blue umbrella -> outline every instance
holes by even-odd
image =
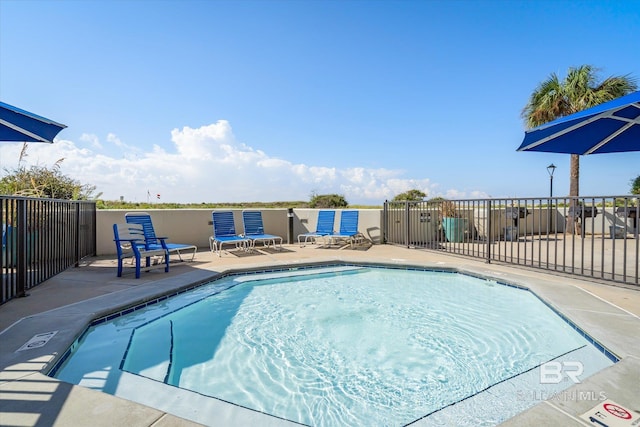
[[[593,154],[636,151],[640,151],[640,90],[630,94],[596,106],[558,119],[529,130],[525,132],[524,140],[517,151],[533,151],[584,155]]]
[[[60,124],[48,119],[2,102],[0,102],[0,142],[43,142],[52,143],[54,137],[67,125]]]

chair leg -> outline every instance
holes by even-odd
[[[165,272],[169,272],[169,253],[170,252],[166,251],[165,258]]]
[[[136,279],[140,278],[141,262],[142,262],[140,257],[138,256],[136,256],[135,273],[135,277]]]

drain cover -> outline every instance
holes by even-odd
[[[34,336],[21,347],[16,351],[22,351],[37,348],[43,347],[58,331],[53,331],[51,332],[42,333]]]

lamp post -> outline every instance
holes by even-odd
[[[553,197],[553,177],[556,167],[553,163],[546,167],[550,177],[550,197]]]
[[[553,201],[552,199],[553,195],[553,177],[556,167],[552,162],[547,168],[550,178],[550,195],[549,206],[550,204],[549,212],[547,229],[550,230],[549,229],[553,224],[552,225],[553,215],[552,217]]]

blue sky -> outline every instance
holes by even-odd
[[[628,74],[640,79],[640,1],[355,1],[284,0],[234,1],[73,0],[69,1],[0,0],[0,100],[68,125],[53,145],[29,144],[27,162],[49,166],[62,157],[61,172],[84,183],[94,185],[105,200],[146,201],[148,192],[167,203],[308,200],[311,194],[341,193],[352,204],[379,204],[401,192],[417,187],[432,197],[545,197],[550,190],[546,165],[555,163],[554,195],[563,196],[569,193],[569,155],[515,152],[525,133],[520,113],[533,89],[553,72],[563,77],[569,67],[590,64],[601,69],[601,78]],[[631,180],[640,174],[640,153],[581,156],[580,194],[585,196],[629,194]],[[0,175],[17,166],[20,144],[0,144]]]

